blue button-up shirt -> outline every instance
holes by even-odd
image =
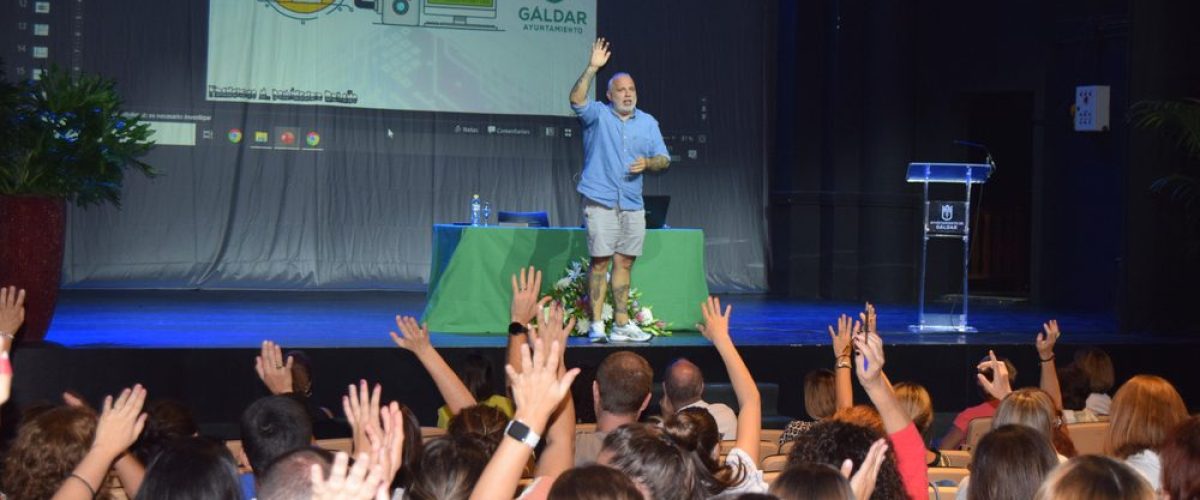
[[[628,169],[637,157],[651,158],[657,156],[669,157],[657,120],[649,114],[635,109],[630,119],[622,120],[610,105],[594,101],[581,106],[571,105],[583,125],[584,165],[577,191],[587,198],[611,208],[618,207],[623,210],[643,210],[642,189],[644,177],[640,174],[631,174]]]

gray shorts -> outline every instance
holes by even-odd
[[[641,256],[646,227],[644,210],[619,210],[601,205],[584,197],[584,218],[588,233],[588,242],[589,252],[592,257],[608,257],[616,253],[632,257]]]

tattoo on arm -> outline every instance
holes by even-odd
[[[595,71],[588,67],[582,74],[572,88],[569,96],[570,100],[573,104],[580,105],[584,104],[587,99],[587,95],[591,79],[595,76]]]
[[[646,160],[646,168],[651,171],[659,171],[667,169],[670,163],[670,159],[665,156],[654,156]]]

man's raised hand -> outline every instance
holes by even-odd
[[[571,369],[559,376],[559,367],[562,360],[561,351],[562,347],[556,340],[548,344],[541,338],[532,339],[532,352],[529,344],[521,345],[521,370],[519,374],[512,365],[506,365],[506,371],[512,382],[512,389],[516,410],[514,418],[527,425],[537,433],[541,434],[549,417],[559,406],[579,372],[578,368]]]
[[[720,299],[714,296],[710,296],[701,304],[704,322],[695,326],[707,339],[716,344],[720,341],[730,341],[729,328],[729,320],[731,313],[731,306],[727,306],[722,313]]]
[[[293,358],[290,356],[284,361],[280,346],[269,340],[264,340],[261,347],[260,355],[255,358],[255,369],[260,379],[272,394],[276,395],[294,392],[292,374]]]
[[[593,44],[589,64],[589,69],[598,70],[604,66],[608,61],[611,55],[608,42],[602,37],[596,39]]]

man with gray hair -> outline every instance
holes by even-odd
[[[703,376],[698,366],[686,359],[681,358],[669,366],[664,377],[663,386],[663,396],[660,402],[663,417],[665,418],[683,409],[695,407],[705,409],[715,418],[722,440],[731,440],[737,438],[737,417],[734,411],[726,404],[705,402],[702,398],[704,387]]]
[[[632,264],[641,255],[646,226],[642,195],[643,173],[665,170],[669,166],[670,157],[656,119],[637,108],[637,93],[632,77],[626,73],[616,73],[609,81],[606,95],[609,103],[605,104],[589,99],[589,83],[610,58],[607,41],[600,37],[594,42],[588,66],[570,92],[571,104],[583,125],[584,164],[577,190],[582,195],[591,261],[589,283],[591,322],[588,336],[593,342],[622,341],[647,342],[652,336],[641,330],[628,314]],[[609,284],[608,278],[610,263],[614,327],[612,333],[606,332],[604,308]]]

